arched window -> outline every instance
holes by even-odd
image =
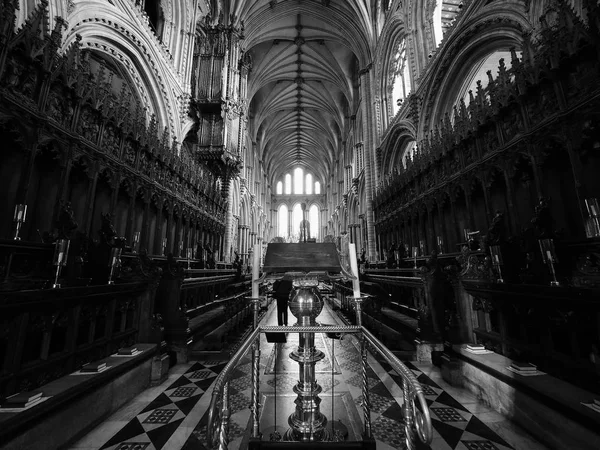
[[[144,4],[144,10],[148,16],[148,20],[151,27],[154,31],[157,37],[160,39],[162,38],[162,34],[164,22],[164,16],[162,8],[159,0],[146,0]]]
[[[280,205],[278,212],[278,236],[286,238],[288,235],[288,209],[286,205]]]
[[[408,55],[406,49],[406,40],[402,38],[395,57],[396,68],[392,93],[392,100],[393,114],[396,114],[400,107],[400,100],[403,100],[407,97],[411,90],[410,73],[408,63]]]
[[[509,49],[505,50],[497,50],[486,57],[473,67],[471,73],[463,86],[464,90],[462,94],[463,97],[467,106],[469,105],[470,101],[469,91],[472,91],[475,97],[477,90],[477,81],[481,81],[481,85],[483,89],[487,88],[489,81],[487,70],[491,71],[494,78],[497,76],[500,59],[504,59],[504,62],[509,68],[512,57]],[[519,58],[521,58],[522,52],[518,51],[517,54]]]
[[[308,219],[310,223],[311,235],[310,237],[319,240],[319,232],[320,228],[319,219],[319,207],[313,203],[309,210]]]
[[[300,202],[294,205],[292,212],[292,237],[297,241],[300,235],[300,222],[302,221],[303,217],[302,211]]]
[[[290,195],[292,192],[292,179],[291,174],[286,174],[285,177],[285,193],[286,195]]]
[[[278,195],[282,195],[283,193],[283,183],[280,181],[278,181],[276,187],[276,194]]]
[[[433,12],[433,18],[434,36],[436,47],[440,44],[444,35],[451,26],[460,10],[463,7],[462,2],[456,2],[453,0],[437,0],[436,6]]]
[[[317,195],[321,194],[321,186],[319,181],[315,181],[315,194]]]
[[[299,167],[294,170],[294,194],[303,194],[303,170]]]
[[[406,162],[409,157],[412,158],[414,154],[416,147],[416,142],[414,141],[409,141],[409,142],[405,144],[401,152],[402,156],[402,164],[405,169],[406,167]]]
[[[312,195],[313,191],[312,186],[313,182],[312,181],[312,176],[311,174],[307,174],[306,176],[305,193],[308,195]]]

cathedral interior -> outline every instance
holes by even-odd
[[[600,0],[0,0],[0,450],[380,449],[491,450],[600,449]],[[282,297],[277,293],[280,280],[291,280],[293,288]]]

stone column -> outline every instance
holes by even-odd
[[[376,146],[374,134],[374,128],[375,126],[372,114],[373,105],[372,104],[370,71],[371,66],[370,63],[367,67],[359,71],[360,83],[360,90],[362,97],[361,107],[363,108],[362,114],[364,138],[365,180],[367,232],[367,251],[370,259],[375,259],[375,234],[373,204],[373,194],[377,181],[377,176],[375,168],[375,153]]]
[[[231,185],[232,181],[230,177],[228,177],[223,180],[223,185],[222,194],[227,200],[227,206],[225,220],[225,230],[223,250],[225,262],[231,262],[230,257],[230,249],[232,245],[233,240],[233,203],[231,191]]]

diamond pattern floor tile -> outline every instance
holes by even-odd
[[[137,416],[106,441],[100,450],[176,450],[166,443],[190,415],[199,401],[212,393],[210,386],[229,361],[215,358],[193,363],[161,393],[140,410]],[[415,365],[411,363],[405,363],[419,381],[430,408],[435,439],[431,447],[419,445],[419,450],[512,450],[511,446],[475,415],[470,412]],[[380,376],[369,366],[367,371],[373,435],[383,448],[400,449],[404,447],[404,429],[402,405],[390,393],[389,383],[394,382],[401,387],[402,379],[387,362],[376,358],[389,377]],[[251,389],[251,359],[247,355],[233,372],[230,381],[229,405],[231,414],[228,438],[231,445],[229,450],[239,450],[237,446],[246,445],[250,431],[248,426]],[[361,406],[362,368],[356,338],[347,335],[344,339],[335,341],[334,357],[335,371],[333,382],[337,394],[338,386],[349,391],[350,400],[359,404],[356,415],[359,419],[358,429],[363,426],[360,422],[363,413]],[[298,365],[287,357],[298,342],[298,334],[288,333],[288,342],[279,348],[277,390],[290,392],[298,381]],[[207,417],[206,409],[202,409],[196,420],[185,425],[190,431],[183,446],[179,445],[183,450],[208,450],[206,441]],[[325,358],[317,366],[317,374],[321,371],[325,375],[317,375],[317,379],[323,390],[321,397],[324,401],[331,397],[331,340],[319,336],[315,346],[325,354]],[[260,382],[265,393],[275,387],[274,373],[275,349],[273,344],[264,343],[261,347]],[[335,323],[329,309],[325,308],[325,323]]]

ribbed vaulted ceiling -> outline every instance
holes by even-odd
[[[293,0],[267,1],[238,0],[230,2],[228,13],[244,23],[245,31],[244,47],[251,55],[253,67],[248,80],[249,122],[250,135],[272,181],[280,178],[298,164],[314,174],[323,182],[327,180],[336,160],[343,149],[342,142],[346,135],[350,121],[359,105],[357,79],[357,71],[370,61],[371,23],[371,0]]]

